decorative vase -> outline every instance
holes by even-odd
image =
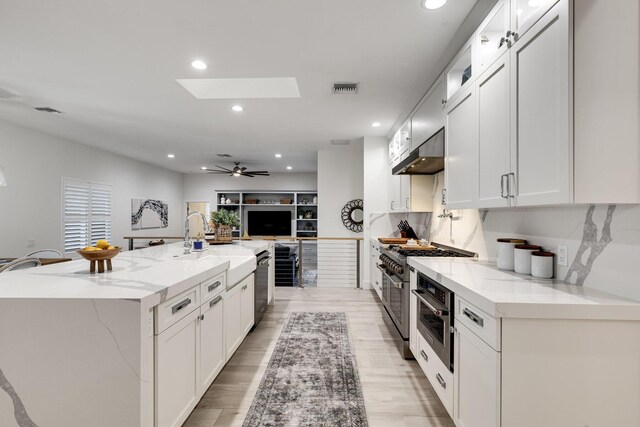
[[[317,196],[314,196],[313,199],[313,204],[317,204]]]
[[[218,225],[216,231],[216,240],[219,241],[231,241],[232,239],[232,230],[231,226],[227,225]]]

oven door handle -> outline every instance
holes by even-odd
[[[379,265],[376,266],[381,270],[381,271],[386,278],[391,282],[392,286],[393,286],[398,289],[402,289],[404,288],[404,284],[401,280],[400,282],[396,281],[390,276],[386,270]]]
[[[430,303],[415,289],[414,288],[411,292],[424,304],[432,311],[434,315],[440,317],[448,315],[448,311],[446,310],[439,309],[435,307]]]

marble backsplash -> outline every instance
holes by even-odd
[[[640,301],[640,281],[637,276],[638,268],[637,263],[640,258],[640,205],[572,205],[555,207],[452,210],[453,218],[438,218],[442,211],[440,195],[445,175],[441,173],[436,176],[433,217],[428,236],[429,240],[477,252],[481,258],[495,259],[497,248],[496,239],[500,237],[518,237],[527,239],[529,243],[541,245],[546,250],[557,252],[558,245],[566,245],[568,249],[568,266],[555,265],[555,277],[563,279],[568,283],[592,287]]]

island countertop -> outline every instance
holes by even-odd
[[[256,269],[256,253],[268,249],[269,241],[242,241],[227,245],[217,246],[211,245],[205,252],[193,252],[188,255],[183,255],[184,249],[181,242],[120,253],[113,261],[113,270],[102,273],[89,274],[89,261],[81,259],[68,262],[29,269],[12,271],[0,274],[0,298],[123,299],[143,302],[145,306],[153,306],[211,277],[226,271],[228,284],[233,285]]]
[[[408,257],[409,265],[453,291],[457,295],[482,309],[494,317],[517,318],[632,320],[640,320],[640,302],[635,301],[587,287],[567,284],[559,280],[549,279],[537,279],[531,276],[498,270],[494,263],[477,259],[451,258]]]

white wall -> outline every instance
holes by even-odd
[[[364,194],[363,167],[363,154],[362,141],[354,147],[347,147],[330,150],[318,151],[318,221],[319,237],[362,237],[362,233],[356,233],[349,230],[343,225],[341,218],[341,210],[346,203],[355,199],[363,199]]]
[[[203,174],[188,174],[184,175],[184,183],[183,185],[185,201],[207,201],[211,203],[212,210],[215,210],[216,197],[216,190],[231,191],[317,191],[317,177],[316,173],[274,173],[267,177],[255,177],[255,178],[222,176],[202,173]]]
[[[61,177],[73,178],[111,184],[113,188],[112,210],[113,218],[112,238],[114,244],[127,246],[122,237],[126,235],[162,236],[182,234],[183,203],[182,190],[182,174],[163,169],[158,167],[16,126],[0,121],[0,163],[4,168],[8,183],[8,187],[0,187],[0,256],[19,256],[33,250],[27,247],[27,240],[36,239],[36,248],[50,248],[61,249]],[[167,201],[169,206],[169,228],[131,231],[131,198],[153,198]]]
[[[352,232],[343,225],[341,217],[341,211],[344,205],[353,199],[363,199],[364,194],[363,139],[352,142],[352,146],[335,148],[318,152],[318,223],[319,237],[362,237],[363,233]],[[356,266],[357,262],[357,243],[353,241],[318,241],[318,286],[325,287],[355,287],[357,282]],[[364,261],[363,244],[359,252],[360,259]],[[361,262],[360,269],[361,283],[363,271],[363,262]]]

